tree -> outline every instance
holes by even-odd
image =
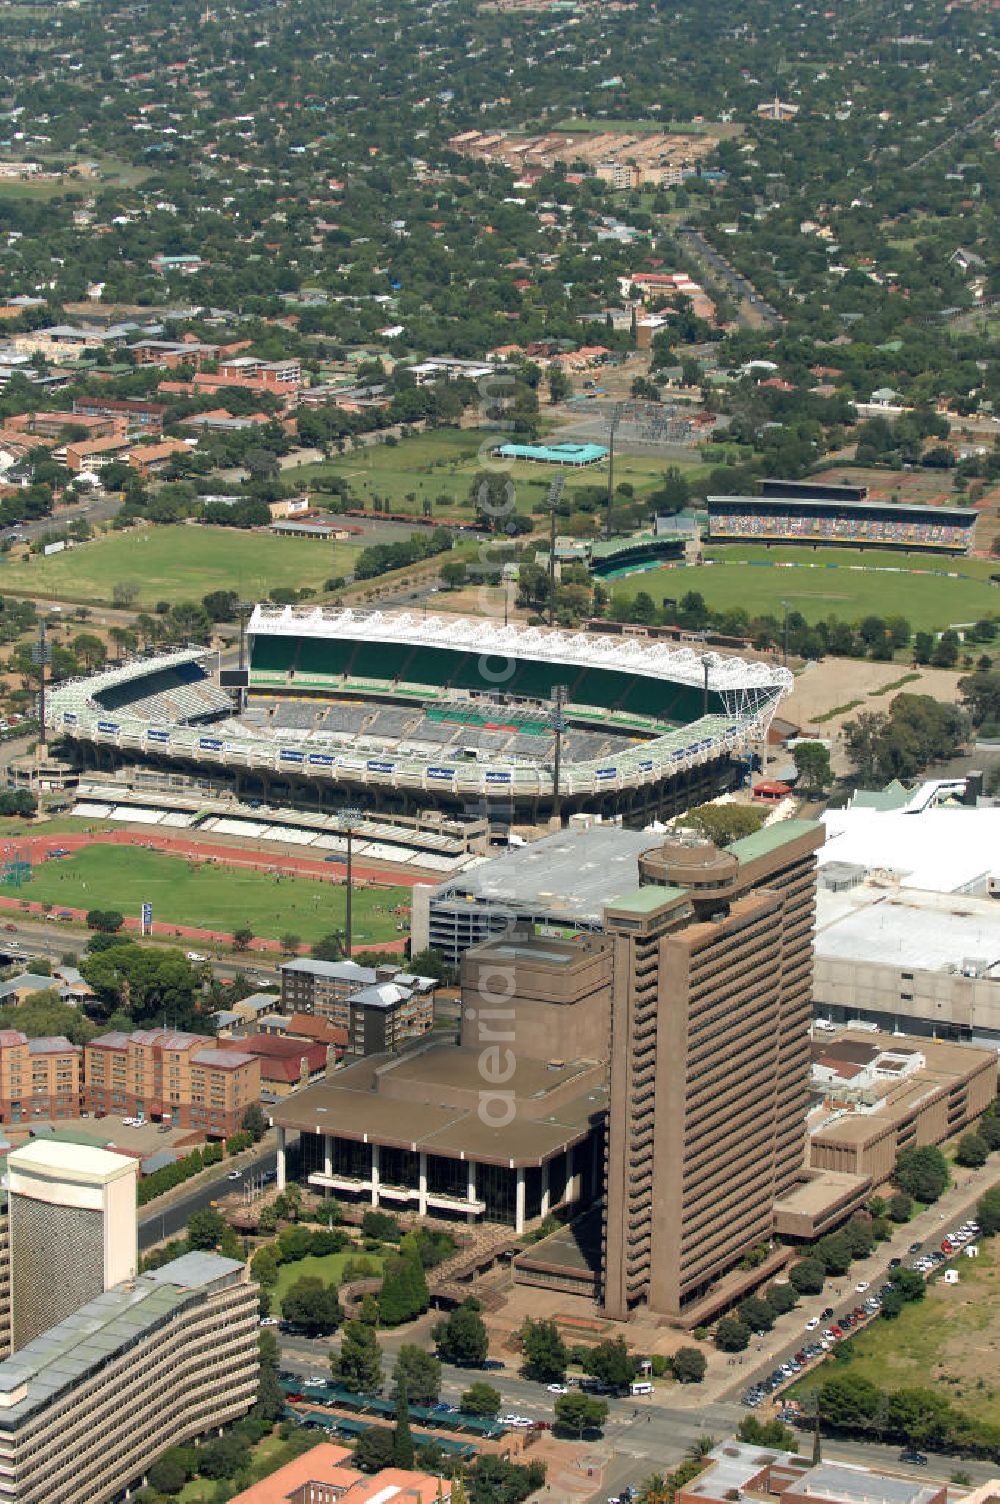
[[[441,1384],[441,1361],[432,1354],[415,1344],[403,1344],[400,1348],[393,1371],[393,1377],[398,1391],[401,1385],[405,1390],[407,1397],[419,1406],[432,1406],[439,1400]]]
[[[212,1250],[216,1248],[227,1225],[222,1215],[213,1208],[209,1207],[193,1211],[187,1223],[187,1239],[189,1247],[193,1250]]]
[[[554,1410],[556,1428],[567,1431],[579,1438],[588,1430],[598,1430],[605,1423],[608,1413],[608,1403],[578,1390],[574,1390],[555,1399]]]
[[[188,1478],[187,1470],[176,1454],[179,1449],[170,1448],[150,1465],[147,1475],[151,1487],[161,1494],[176,1495],[182,1490]]]
[[[749,806],[731,803],[701,805],[691,810],[685,818],[686,822],[694,826],[721,848],[729,846],[733,841],[755,833],[763,824],[764,812]]]
[[[344,1325],[339,1355],[331,1355],[331,1366],[334,1377],[356,1394],[378,1394],[382,1386],[382,1359],[375,1332],[373,1328],[358,1321],[350,1321]]]
[[[245,1458],[245,1443],[236,1435],[231,1432],[201,1446],[198,1450],[198,1471],[205,1477],[211,1479],[224,1479],[232,1478],[240,1468]]]
[[[707,1369],[707,1360],[703,1352],[698,1348],[683,1346],[674,1353],[670,1360],[670,1369],[676,1381],[683,1384],[698,1383],[703,1380]]]
[[[728,1352],[738,1352],[743,1351],[749,1346],[751,1331],[741,1320],[732,1316],[723,1316],[717,1324],[715,1335],[715,1343],[720,1350]]]
[[[926,1283],[920,1272],[916,1270],[901,1267],[894,1272],[892,1279],[892,1283],[902,1300],[907,1303],[924,1299],[926,1294]]]
[[[279,1356],[277,1338],[272,1330],[262,1330],[258,1337],[259,1365],[259,1378],[257,1395],[252,1414],[260,1420],[273,1423],[284,1416],[286,1409],[286,1399],[278,1377]]]
[[[447,560],[441,565],[440,576],[446,588],[450,590],[459,588],[466,583],[467,575],[467,566],[462,560]]]
[[[931,655],[930,662],[932,666],[943,668],[953,668],[958,661],[961,643],[956,631],[949,629],[941,633]]]
[[[374,1425],[363,1431],[359,1437],[353,1453],[353,1463],[364,1472],[377,1473],[394,1464],[394,1432],[387,1427]]]
[[[890,1196],[888,1204],[888,1215],[892,1221],[901,1224],[909,1221],[913,1213],[913,1200],[905,1191],[897,1190]]]
[[[786,1314],[797,1306],[797,1293],[794,1287],[788,1282],[775,1282],[768,1286],[766,1293],[766,1299],[768,1304],[777,1316]]]
[[[88,928],[105,933],[114,933],[121,929],[124,923],[124,917],[120,911],[113,910],[90,909],[86,915],[86,923]]]
[[[466,1301],[433,1327],[432,1334],[439,1356],[448,1363],[477,1367],[484,1362],[488,1354],[488,1338],[486,1328],[476,1303]]]
[[[587,1373],[612,1389],[621,1389],[630,1384],[635,1377],[638,1367],[637,1360],[629,1353],[623,1337],[619,1336],[602,1342],[589,1349],[584,1367]]]
[[[825,1265],[817,1258],[807,1257],[794,1264],[789,1271],[789,1281],[800,1295],[812,1295],[821,1293],[826,1277]]]
[[[395,1399],[395,1424],[393,1436],[392,1464],[401,1469],[411,1469],[414,1461],[414,1447],[410,1424],[406,1381],[401,1379],[397,1383]]]
[[[301,1330],[308,1337],[328,1335],[338,1328],[343,1314],[337,1296],[336,1284],[325,1284],[320,1277],[303,1275],[289,1286],[282,1299],[282,1314],[285,1320]]]
[[[948,1184],[948,1166],[941,1152],[936,1146],[926,1145],[919,1147],[907,1147],[898,1155],[893,1176],[893,1182],[915,1200],[926,1203],[933,1203],[938,1199]]]
[[[959,1142],[956,1153],[956,1163],[963,1167],[976,1168],[982,1167],[987,1161],[990,1151],[989,1145],[980,1133],[975,1131],[969,1131],[963,1135]]]
[[[487,1417],[492,1417],[498,1415],[502,1404],[502,1396],[496,1388],[484,1381],[476,1381],[461,1395],[460,1406],[463,1413]]]
[[[519,1332],[525,1371],[529,1377],[545,1382],[558,1381],[564,1377],[568,1356],[566,1348],[555,1322],[544,1318],[537,1320],[526,1318]]]
[[[851,1247],[843,1233],[839,1232],[827,1235],[816,1242],[814,1250],[815,1255],[822,1263],[827,1275],[841,1276],[847,1273],[852,1259]]]
[[[828,787],[833,781],[829,750],[823,743],[807,741],[797,743],[793,748],[793,760],[803,787],[809,792],[820,793]]]
[[[767,1301],[752,1296],[743,1301],[739,1308],[739,1319],[753,1332],[768,1331],[773,1327],[775,1318],[774,1313]]]
[[[258,1103],[251,1103],[246,1108],[241,1119],[241,1127],[244,1132],[249,1133],[254,1143],[259,1142],[268,1130],[268,1119]]]
[[[396,1326],[412,1319],[426,1310],[429,1304],[429,1294],[425,1275],[420,1261],[406,1256],[389,1260],[386,1264],[378,1299],[381,1322],[387,1326]]]
[[[298,953],[301,943],[301,937],[297,934],[293,932],[286,932],[280,938],[280,942],[282,953],[287,956],[293,956]]]
[[[244,952],[249,949],[254,937],[253,930],[247,926],[242,926],[233,932],[233,939],[234,945],[237,951]]]
[[[275,1249],[269,1245],[264,1245],[255,1251],[251,1260],[251,1270],[253,1277],[264,1290],[272,1289],[278,1282],[279,1258]]]
[[[977,1204],[976,1219],[979,1223],[983,1235],[989,1237],[995,1236],[1000,1230],[1000,1186],[995,1186],[985,1192]]]
[[[819,1412],[825,1425],[833,1429],[845,1430],[864,1429],[871,1424],[879,1410],[881,1399],[881,1393],[877,1386],[865,1378],[853,1373],[835,1375],[822,1385],[818,1395]]]
[[[798,1452],[798,1442],[793,1432],[778,1419],[761,1422],[755,1415],[743,1416],[737,1431],[738,1440],[757,1446],[765,1446],[784,1451]]]
[[[311,953],[315,959],[330,961],[338,961],[344,958],[344,936],[339,933],[333,933],[322,938],[313,945]]]

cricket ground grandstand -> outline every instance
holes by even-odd
[[[349,805],[408,816],[430,808],[527,824],[580,810],[621,816],[630,824],[677,812],[736,782],[753,742],[762,737],[793,676],[783,667],[639,638],[497,623],[487,619],[323,607],[256,607],[247,626],[250,648],[246,687],[229,693],[213,677],[214,656],[194,647],[142,659],[53,688],[45,717],[52,734],[72,744],[83,764],[115,770],[139,762],[225,776],[240,797],[283,798],[314,810]]]

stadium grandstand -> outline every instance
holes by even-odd
[[[850,500],[806,499],[772,496],[708,496],[709,543],[740,543],[828,545],[861,548],[870,547],[960,555],[970,552],[976,521],[976,513],[959,509]]]
[[[381,814],[411,816],[423,809],[482,814],[526,824],[576,809],[620,815],[632,824],[675,813],[734,783],[752,742],[764,735],[779,701],[792,687],[791,673],[777,666],[644,639],[501,624],[479,619],[320,607],[256,607],[247,628],[251,646],[247,703],[242,708],[212,680],[206,650],[193,648],[143,659],[54,687],[48,699],[46,722],[88,764],[114,771],[136,762],[225,775],[240,798],[284,799],[312,809],[333,809],[347,801]]]

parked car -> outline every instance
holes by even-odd
[[[907,1449],[900,1452],[899,1461],[907,1464],[921,1466],[928,1466],[928,1457],[914,1450]]]
[[[187,960],[192,963],[203,964],[207,962],[207,956],[199,952],[190,949],[186,954]]]
[[[811,1317],[805,1324],[805,1330],[812,1331],[818,1327],[820,1323],[820,1317]]]

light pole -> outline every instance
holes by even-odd
[[[719,655],[713,652],[707,652],[700,657],[704,675],[703,686],[703,716],[708,716],[709,698],[709,677],[711,669],[719,662]]]
[[[560,683],[553,686],[553,693],[555,708],[553,719],[555,738],[553,778],[553,815],[561,827],[561,788],[562,737],[566,726],[563,710],[566,693],[566,686]]]
[[[239,600],[237,607],[239,626],[239,654],[238,665],[241,675],[246,670],[246,629],[248,619],[254,608],[254,603],[246,600]],[[237,709],[240,714],[246,709],[247,699],[247,691],[241,684],[237,693]]]
[[[31,650],[32,662],[38,666],[39,680],[39,748],[44,749],[46,745],[45,704],[45,664],[51,661],[51,649],[46,640],[46,619],[44,615],[39,615],[39,634],[37,643],[33,644]]]
[[[338,828],[346,837],[347,848],[346,853],[346,892],[345,915],[345,959],[350,960],[352,956],[352,843],[353,831],[361,819],[361,811],[356,807],[345,807],[338,814]]]

